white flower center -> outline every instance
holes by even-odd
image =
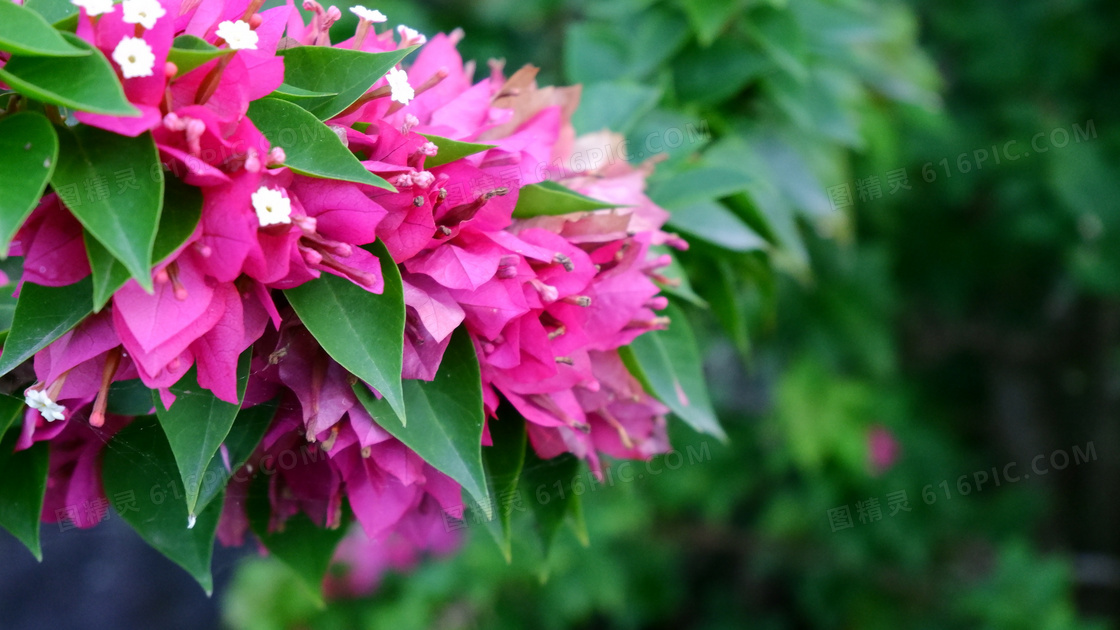
[[[390,69],[386,77],[391,89],[391,100],[396,101],[402,104],[407,104],[416,96],[413,87],[409,84],[407,72],[395,67]]]
[[[416,30],[403,25],[398,25],[397,30],[401,38],[401,44],[405,46],[417,45],[421,45],[427,42],[426,36],[422,35]]]
[[[258,35],[253,31],[248,23],[241,20],[235,21],[224,21],[220,23],[215,34],[226,42],[231,50],[257,50]]]
[[[261,227],[279,224],[291,224],[291,201],[282,195],[281,191],[262,186],[251,195],[251,201]]]
[[[139,24],[146,29],[153,29],[159,18],[164,16],[166,12],[158,0],[125,0],[122,4],[123,14],[123,21],[127,23]]]
[[[86,10],[87,15],[94,16],[113,12],[114,6],[112,0],[70,0],[72,4]]]
[[[120,67],[124,78],[130,78],[151,76],[155,62],[155,57],[151,48],[143,39],[134,37],[124,37],[118,44],[112,54],[112,58]]]
[[[51,422],[64,419],[66,410],[64,406],[58,404],[52,400],[44,390],[29,389],[25,391],[25,404],[31,408],[39,412],[42,417],[49,422]]]
[[[351,12],[358,16],[361,20],[365,20],[372,23],[381,23],[387,21],[387,16],[378,10],[374,9],[369,9],[361,5],[357,5],[350,8]]]

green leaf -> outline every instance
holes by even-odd
[[[213,59],[232,52],[231,50],[218,48],[198,37],[191,35],[180,35],[173,40],[172,46],[169,50],[167,60],[174,63],[177,68],[177,76],[181,76]]]
[[[320,120],[328,120],[343,111],[369,90],[373,84],[416,48],[411,47],[391,52],[375,53],[319,46],[298,46],[278,51],[284,58],[285,71],[284,76],[285,84],[311,92],[320,92],[336,95],[317,99],[301,100],[300,104]]]
[[[12,238],[38,203],[55,168],[59,151],[58,139],[49,121],[41,114],[34,112],[20,112],[0,120],[0,189],[3,193],[0,197],[0,253],[5,253]],[[11,3],[3,2],[0,6]]]
[[[669,329],[651,331],[638,337],[628,346],[620,349],[621,356],[635,377],[639,379],[650,393],[655,396],[695,430],[726,440],[726,436],[716,416],[709,397],[700,354],[690,326],[684,313],[671,302],[664,313],[670,317]]]
[[[222,500],[216,500],[198,516],[193,528],[188,528],[188,511],[181,492],[181,481],[170,445],[158,421],[151,416],[138,418],[114,436],[105,450],[102,461],[102,477],[105,490],[121,515],[145,541],[184,569],[197,580],[208,595],[214,590],[210,567],[214,543],[222,505]]]
[[[493,446],[483,448],[483,461],[486,474],[488,495],[495,509],[494,517],[484,520],[486,527],[497,543],[508,564],[512,559],[512,534],[511,523],[514,501],[510,499],[518,484],[524,462],[527,436],[523,419],[515,416],[501,417],[488,423]]]
[[[285,165],[292,170],[309,176],[349,181],[394,190],[384,179],[368,171],[341,141],[337,134],[323,123],[298,105],[274,98],[265,98],[250,103],[248,114],[259,129],[273,145],[283,148],[286,156]]]
[[[0,525],[24,544],[38,560],[42,560],[40,541],[40,522],[43,506],[49,467],[48,444],[40,441],[28,449],[18,452],[14,451],[19,435],[18,429],[6,433],[0,432],[0,482]],[[23,401],[9,396],[3,396],[0,400],[0,426],[23,410]]]
[[[725,0],[680,0],[680,4],[684,10],[701,43],[705,46],[711,45],[730,20],[742,7],[744,2],[740,0],[731,1]]]
[[[521,476],[521,490],[534,515],[546,558],[559,529],[568,515],[575,509],[573,505],[579,501],[579,497],[573,492],[572,483],[580,473],[580,460],[568,452],[548,460],[543,460],[536,454],[531,445],[527,445],[524,466]]]
[[[653,201],[666,209],[673,210],[697,203],[722,198],[746,190],[754,180],[740,170],[719,166],[703,166],[680,171],[651,187],[648,194]]]
[[[107,405],[107,411],[114,414],[130,416],[148,415],[155,412],[151,391],[139,378],[113,382],[110,386]]]
[[[433,381],[405,380],[404,385],[405,405],[408,411],[408,425],[402,422],[383,398],[377,399],[362,383],[356,383],[353,388],[359,400],[378,424],[422,457],[425,461],[456,481],[477,501],[488,518],[492,517],[492,509],[486,495],[486,481],[481,452],[481,439],[484,419],[482,401],[480,370],[473,344],[464,328],[460,327],[454,333]]]
[[[39,14],[22,6],[9,2],[0,2],[0,49],[16,54],[35,56],[72,57],[88,55],[89,51],[75,47],[69,43]]]
[[[550,180],[546,180],[539,183],[521,187],[513,214],[514,218],[530,218],[536,216],[552,216],[600,209],[617,208],[622,206],[588,197]]]
[[[252,482],[247,508],[251,528],[269,552],[290,568],[319,606],[323,606],[322,584],[335,550],[347,530],[345,521],[337,527],[332,529],[319,527],[302,512],[286,520],[282,530],[269,532],[271,509],[268,491],[268,476],[260,475]]]
[[[62,37],[72,45],[89,54],[79,57],[36,57],[13,55],[6,65],[0,69],[0,79],[22,94],[39,101],[93,113],[118,116],[139,116],[140,112],[129,103],[113,68],[103,54],[90,44],[71,33],[61,33]]]
[[[383,294],[373,294],[345,279],[325,273],[320,278],[283,292],[299,318],[328,354],[342,366],[373,387],[386,399],[403,423],[408,420],[401,380],[405,310],[402,281],[399,270],[383,244],[378,240],[370,251],[379,258],[384,279]]]
[[[628,57],[628,38],[611,25],[597,22],[577,21],[566,28],[563,50],[563,64],[567,80],[572,83],[588,84],[619,79],[625,74]]]
[[[132,277],[147,291],[152,291],[151,266],[154,242],[160,221],[164,197],[164,178],[155,144],[150,133],[131,138],[89,126],[82,125],[72,129],[60,130],[60,160],[51,181],[52,187],[72,213],[109,253],[124,265]]]
[[[122,287],[130,278],[128,270],[115,259],[112,254],[99,243],[87,230],[83,230],[83,239],[91,271],[93,298],[93,312],[100,312],[116,290]]]
[[[199,506],[199,496],[207,468],[231,429],[240,408],[240,404],[232,404],[219,399],[211,392],[199,386],[197,380],[197,366],[190,369],[169,391],[177,397],[170,409],[165,409],[158,392],[152,392],[158,418],[174,455],[183,484],[188,517],[192,521],[203,506]],[[241,356],[238,363],[238,400],[243,398],[248,379],[251,351],[247,350]]]
[[[239,411],[231,428],[223,443],[227,450],[230,465],[227,469],[223,457],[215,457],[211,460],[203,477],[203,484],[200,489],[198,504],[200,510],[214,499],[225,489],[230,478],[245,465],[264,436],[276,412],[277,403],[273,401]],[[316,448],[313,444],[307,448]]]
[[[58,23],[71,17],[76,18],[78,14],[78,8],[68,0],[25,0],[24,6],[38,13],[48,22],[58,27]]]
[[[174,176],[166,177],[165,207],[160,215],[159,226],[153,247],[152,261],[158,264],[175,252],[194,233],[201,216],[202,198],[201,189],[185,184]],[[99,312],[117,290],[121,288],[129,279],[128,271],[86,230],[84,240],[93,278],[94,312]]]
[[[420,134],[436,145],[438,149],[437,155],[426,158],[424,164],[425,169],[432,169],[466,157],[495,147],[496,145],[481,144],[458,141],[438,136],[427,134]]]
[[[773,63],[761,50],[740,38],[721,38],[707,47],[690,46],[672,61],[673,78],[677,93],[682,99],[707,104],[719,103],[738,94],[752,81],[756,80],[773,68]]]
[[[742,252],[753,251],[768,248],[768,242],[752,230],[736,215],[718,202],[709,200],[698,202],[672,210],[668,224],[675,230],[731,251]]]
[[[92,312],[91,291],[91,282],[88,277],[77,283],[60,287],[47,287],[30,283],[23,284],[16,306],[12,326],[0,355],[0,376],[7,373],[74,327]]]
[[[269,95],[272,97],[296,103],[305,99],[320,98],[333,96],[337,96],[337,93],[310,91],[290,85],[286,83],[283,83]]]
[[[0,437],[4,436],[5,432],[15,423],[17,419],[22,417],[22,414],[25,408],[24,402],[18,398],[4,394],[0,394]]]
[[[584,85],[579,107],[572,116],[572,123],[579,134],[608,130],[625,135],[631,130],[642,117],[656,106],[661,97],[661,89],[628,81],[615,81]]]

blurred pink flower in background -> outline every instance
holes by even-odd
[[[884,426],[876,424],[872,426],[868,434],[868,458],[873,475],[879,475],[890,469],[899,459],[901,452],[901,445],[892,432]]]

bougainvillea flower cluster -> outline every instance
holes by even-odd
[[[41,519],[91,527],[101,519],[69,508],[108,502],[101,469],[106,443],[136,420],[110,405],[118,386],[138,382],[157,393],[148,413],[173,411],[201,392],[245,410],[271,404],[276,410],[256,447],[239,459],[227,442],[214,457],[228,476],[217,533],[226,544],[241,544],[250,528],[249,497],[267,469],[268,532],[282,532],[296,516],[328,529],[341,527],[351,513],[360,527],[338,549],[339,558],[354,567],[354,583],[334,585],[335,592],[375,585],[379,567],[405,565],[421,550],[448,551],[457,537],[446,527],[448,513],[461,516],[464,499],[455,475],[406,446],[365,403],[383,394],[333,357],[310,321],[302,321],[284,293],[332,275],[376,296],[398,281],[405,311],[399,377],[436,384],[456,331],[465,331],[473,347],[486,423],[476,447],[489,444],[500,406],[523,417],[529,443],[541,459],[572,453],[599,474],[603,457],[647,459],[668,449],[665,406],[644,389],[619,352],[640,335],[669,326],[657,280],[669,259],[650,248],[684,243],[661,229],[668,216],[643,194],[648,168],[610,162],[589,170],[572,168],[571,155],[617,139],[605,132],[577,138],[570,121],[581,89],[538,87],[531,66],[509,74],[496,62],[482,75],[455,50],[460,32],[428,38],[407,26],[381,27],[389,18],[377,9],[355,6],[355,35],[332,46],[330,31],[343,12],[305,0],[309,23],[292,3],[261,11],[259,0],[77,0],[76,35],[109,60],[134,114],[76,110],[69,122],[132,138],[151,138],[164,177],[177,179],[201,198],[197,223],[169,248],[152,261],[150,287],[134,274],[96,309],[33,354],[34,381],[21,391],[26,404],[16,449],[49,444],[50,470]],[[20,286],[67,287],[99,277],[94,224],[79,210],[85,191],[67,192],[53,180],[9,244],[8,255],[24,258]],[[396,61],[334,109],[313,107],[341,93],[290,86],[293,51],[312,48]],[[253,114],[262,98],[279,108],[294,103],[321,115],[331,143],[342,145],[363,173],[336,177],[297,157],[304,128],[281,129]],[[600,205],[569,212],[525,206],[527,189],[534,187]],[[396,268],[392,279],[385,275],[386,256]],[[172,210],[169,191],[161,223]]]

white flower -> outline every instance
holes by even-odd
[[[70,0],[72,4],[86,10],[87,15],[94,16],[113,12],[114,6],[112,0]]]
[[[166,14],[165,10],[157,0],[124,0],[122,4],[124,22],[134,24],[139,24],[146,29],[153,29],[158,19],[162,17]]]
[[[391,100],[396,101],[402,104],[406,104],[416,96],[414,90],[408,81],[407,72],[395,67],[390,69],[386,77],[391,89]]]
[[[261,186],[258,190],[251,195],[252,204],[255,210],[261,227],[277,224],[291,224],[291,201],[282,195],[280,191]]]
[[[398,25],[397,30],[400,35],[402,40],[402,44],[407,46],[412,45],[421,45],[427,42],[426,37],[415,30],[404,25]]]
[[[381,23],[387,21],[387,16],[378,10],[374,9],[367,9],[365,6],[357,5],[350,8],[351,12],[358,16],[361,20],[365,20],[372,23]]]
[[[255,32],[251,30],[250,25],[246,22],[239,20],[235,22],[231,21],[224,21],[220,23],[216,33],[218,37],[226,41],[230,49],[235,50],[241,50],[246,49],[253,50],[257,50],[258,36]]]
[[[143,39],[134,37],[123,37],[112,53],[112,58],[120,67],[124,78],[130,78],[151,76],[155,61],[155,57],[151,48]]]
[[[66,408],[50,399],[46,392],[42,390],[30,389],[25,391],[25,404],[33,409],[37,410],[45,420],[49,422],[64,419],[64,415]]]

